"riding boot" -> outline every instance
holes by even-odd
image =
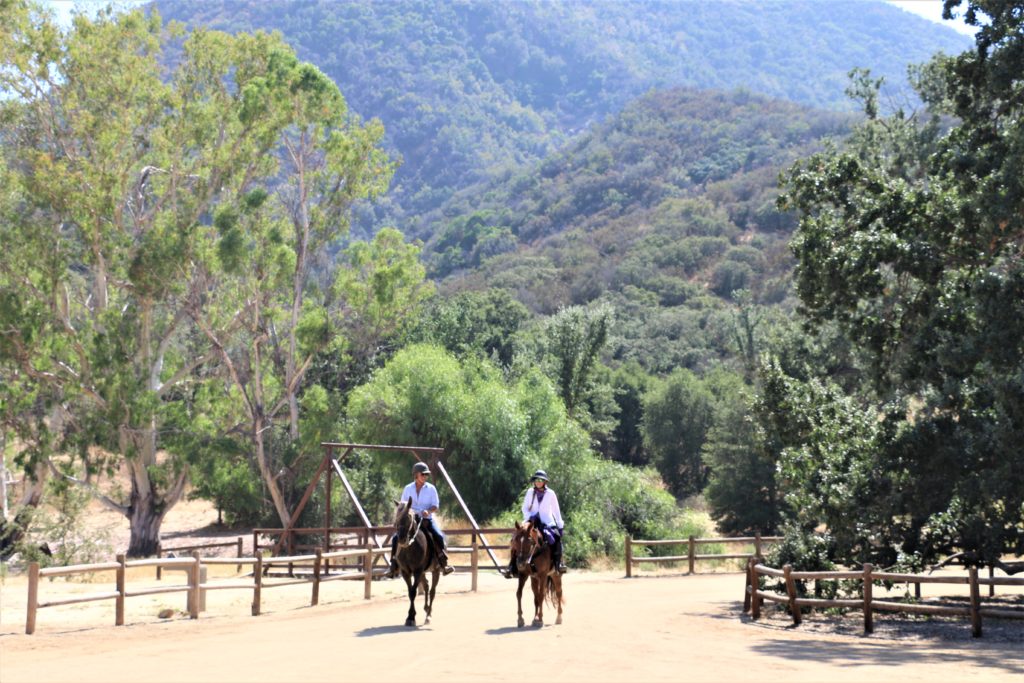
[[[517,578],[518,576],[517,562],[514,552],[510,558],[509,564],[507,568],[502,571],[502,575],[507,579]]]
[[[390,567],[383,577],[390,579],[396,578],[400,574],[400,569],[396,559],[397,551],[397,538],[394,538],[392,544],[392,549]]]
[[[559,574],[564,574],[567,569],[562,560],[563,553],[562,549],[561,538],[555,544],[553,551],[553,561]]]
[[[441,566],[443,575],[447,575],[451,574],[455,569],[448,564],[448,558],[445,550],[440,550],[438,554],[438,562]]]

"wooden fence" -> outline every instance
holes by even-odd
[[[348,527],[333,527],[326,530],[322,527],[286,529],[276,528],[253,528],[253,554],[261,554],[261,550],[269,550],[277,545],[277,538],[283,535],[287,537],[282,546],[286,548],[289,554],[320,549],[325,553],[352,548],[378,547],[390,552],[390,537],[394,530],[391,525],[371,527],[360,526]],[[495,543],[488,536],[500,537],[504,540],[511,537],[515,528],[485,528],[481,529],[447,529],[443,532],[449,540],[448,551],[456,571],[475,571],[498,568],[478,565],[474,570],[471,564],[456,564],[454,556],[469,554],[469,545],[464,541],[456,546],[451,543],[451,539],[469,537],[469,544],[475,544],[481,551],[508,551],[508,543]],[[319,536],[322,540],[317,543],[298,543],[297,536]],[[293,575],[294,567],[288,567],[289,576]],[[264,542],[261,537],[271,539]]]
[[[177,557],[181,553],[190,553],[194,551],[223,547],[236,547],[236,558],[243,558],[243,537],[239,536],[235,541],[223,542],[215,542],[165,548],[159,545],[156,555],[158,558],[165,557]],[[162,566],[157,564],[156,571],[156,580],[162,579]],[[241,571],[242,563],[237,563],[236,573]]]
[[[930,576],[876,571],[870,563],[863,565],[862,571],[792,571],[791,564],[779,569],[768,567],[750,558],[745,577],[744,612],[750,611],[753,620],[759,619],[764,600],[786,604],[796,626],[802,622],[801,607],[860,609],[864,614],[864,633],[873,633],[873,615],[875,611],[883,611],[946,616],[961,616],[970,618],[974,637],[982,636],[982,616],[1009,619],[1024,619],[1024,610],[987,607],[982,604],[980,586],[989,585],[991,593],[995,586],[1024,586],[1024,577],[1000,577],[978,578],[977,567],[970,567],[968,576]],[[969,604],[964,607],[908,603],[873,599],[873,589],[875,582],[926,584],[967,584],[969,588]],[[826,599],[799,597],[795,582],[813,580],[859,580],[862,584],[861,599]],[[761,581],[762,576],[781,578],[786,586],[786,595],[762,590]]]
[[[688,561],[688,573],[695,574],[695,562],[700,561],[738,559],[746,560],[753,555],[761,558],[763,545],[778,542],[782,537],[757,535],[750,537],[698,538],[691,536],[687,539],[640,540],[627,536],[625,542],[625,569],[627,578],[632,577],[632,568],[634,564],[649,563],[670,563]],[[697,546],[709,544],[740,544],[753,545],[753,551],[736,554],[696,554]],[[648,557],[635,557],[634,546],[652,547],[657,546],[683,546],[687,546],[687,554],[679,555]]]
[[[329,581],[361,578],[364,582],[364,598],[370,600],[372,581],[377,572],[373,566],[376,559],[390,550],[373,547],[365,547],[324,553],[318,547],[314,554],[265,558],[260,554],[245,558],[217,557],[202,557],[194,550],[189,558],[152,558],[128,561],[122,553],[112,562],[44,568],[35,563],[29,564],[26,634],[34,634],[38,609],[64,605],[104,600],[115,600],[115,625],[124,625],[124,606],[126,598],[163,593],[185,592],[188,596],[187,604],[190,618],[197,619],[204,603],[205,591],[231,589],[249,590],[253,591],[252,616],[260,615],[262,590],[308,582],[311,588],[311,606],[318,605],[320,584]],[[39,601],[40,578],[91,574],[115,571],[115,590],[84,596],[43,602]],[[187,584],[131,589],[127,586],[126,569],[151,566],[166,569],[185,570]],[[212,582],[205,580],[206,568],[214,565],[246,565],[252,567],[251,580],[227,580]],[[310,578],[270,580],[263,574],[272,566],[307,567],[311,569]],[[448,548],[451,554],[470,554],[471,590],[477,591],[480,546],[474,540],[469,547]],[[357,557],[362,563],[358,569],[341,570],[329,574],[329,561]]]

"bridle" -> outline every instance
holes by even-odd
[[[534,533],[538,531],[529,523],[523,527],[525,533],[521,535],[519,539],[520,543],[518,552],[518,556],[523,558],[523,564],[527,565],[532,563],[534,555],[541,544],[538,540],[534,538]]]
[[[422,521],[422,517],[411,513],[411,508],[405,508],[396,521],[396,530],[398,537],[398,544],[400,548],[405,548],[412,544],[415,540],[420,531]],[[406,526],[409,532],[402,535],[402,523],[404,519],[411,519]]]

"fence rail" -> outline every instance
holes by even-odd
[[[699,538],[691,536],[686,539],[668,539],[646,540],[637,539],[627,536],[625,542],[625,569],[627,578],[632,577],[632,566],[647,563],[667,563],[688,561],[688,574],[695,574],[695,562],[700,561],[737,559],[747,559],[753,555],[761,558],[763,546],[780,541],[782,536],[763,536],[757,534],[749,537]],[[696,554],[697,545],[707,545],[709,544],[742,544],[753,545],[753,553],[725,554]],[[681,555],[646,557],[636,557],[634,547],[682,546],[687,546],[687,554]]]
[[[205,607],[205,591],[210,590],[240,589],[253,591],[252,616],[260,615],[262,591],[277,587],[307,583],[311,586],[311,607],[319,603],[320,584],[328,581],[359,579],[364,580],[364,599],[371,599],[373,577],[378,574],[373,565],[375,560],[386,553],[386,549],[367,547],[324,552],[318,549],[312,554],[264,558],[260,553],[250,557],[202,557],[195,550],[189,558],[151,558],[128,561],[124,554],[118,554],[115,562],[74,565],[41,569],[38,563],[30,563],[28,571],[26,634],[34,634],[36,627],[38,610],[49,607],[104,600],[115,600],[115,626],[124,625],[125,598],[156,594],[183,592],[187,594],[187,609],[191,619],[197,619]],[[115,571],[115,590],[74,597],[41,602],[39,598],[40,578],[84,575]],[[159,568],[185,570],[187,583],[158,587],[146,587],[128,590],[127,569],[152,566]],[[209,582],[206,578],[206,568],[215,565],[244,565],[252,567],[251,581],[232,580]],[[268,580],[263,571],[274,566],[297,566],[311,566],[311,578],[305,579]],[[480,546],[474,538],[470,546],[448,549],[453,553],[470,555],[471,591],[477,591]],[[359,569],[329,573],[329,561],[349,559],[362,560]]]
[[[172,553],[189,552],[222,547],[236,547],[236,558],[243,558],[243,537],[238,536],[235,541],[217,542],[179,546],[167,548],[158,545],[157,554],[157,558],[163,557],[166,554]],[[162,567],[158,562],[156,565],[156,579],[161,581],[162,575]],[[235,563],[237,567],[236,571],[240,572],[242,563]]]
[[[1024,619],[1024,609],[987,607],[982,604],[980,586],[988,585],[992,596],[995,586],[1024,586],[1024,577],[999,577],[979,578],[977,568],[970,566],[967,577],[931,576],[875,571],[870,563],[864,564],[862,571],[821,571],[805,572],[793,571],[790,564],[780,569],[768,567],[750,558],[745,576],[744,602],[743,613],[750,612],[753,620],[759,619],[764,600],[787,605],[795,626],[802,624],[802,607],[819,608],[841,608],[860,609],[864,614],[864,633],[873,633],[873,612],[883,611],[933,615],[970,617],[973,637],[982,637],[982,617],[1013,619]],[[915,584],[918,597],[921,584],[956,584],[969,586],[969,602],[967,606],[926,605],[873,599],[873,585],[882,581]],[[863,596],[859,599],[827,599],[800,597],[795,582],[808,580],[861,580]],[[761,581],[763,576],[783,578],[786,588],[786,595],[762,590]]]

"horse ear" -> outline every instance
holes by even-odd
[[[522,529],[522,527],[519,521],[516,521],[515,523],[515,527],[517,531]]]
[[[410,507],[412,507],[413,501],[413,499],[411,495],[408,498],[407,502],[407,506]]]
[[[401,504],[399,500],[393,499],[393,503],[394,503],[396,507]]]

